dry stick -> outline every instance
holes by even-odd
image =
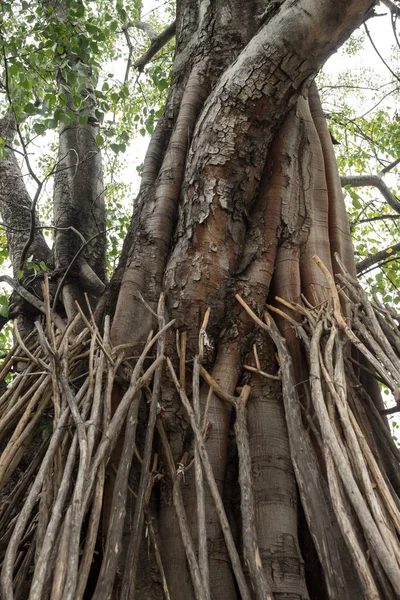
[[[310,374],[311,389],[314,406],[319,422],[324,441],[331,452],[345,489],[362,527],[366,537],[381,562],[382,566],[391,582],[396,593],[400,595],[400,571],[396,561],[388,550],[372,517],[355,480],[350,465],[339,444],[331,424],[324,400],[321,381],[319,358],[319,346],[324,324],[319,322],[312,337],[310,351],[310,359],[311,363]]]
[[[164,357],[160,357],[156,359],[143,375],[139,377],[145,360],[149,351],[156,341],[174,324],[175,320],[172,320],[147,343],[134,368],[131,377],[129,386],[117,408],[99,444],[90,466],[90,471],[88,475],[84,503],[84,513],[88,505],[89,500],[93,490],[93,485],[97,470],[100,464],[109,454],[113,447],[123,425],[131,403],[133,398],[137,391],[141,389],[164,359]]]
[[[239,479],[241,494],[242,531],[245,560],[248,565],[252,586],[256,593],[257,600],[272,600],[273,596],[262,565],[257,538],[255,522],[253,489],[251,478],[251,457],[247,426],[247,417],[246,404],[251,391],[250,387],[245,385],[242,389],[239,399],[226,395],[207,371],[201,366],[201,374],[219,397],[235,407],[236,413],[236,419],[234,427],[236,435],[236,439],[239,458]]]
[[[329,595],[336,600],[341,600],[346,597],[346,591],[343,586],[344,579],[340,555],[336,540],[332,534],[331,525],[331,518],[325,502],[320,502],[325,494],[325,485],[321,475],[321,471],[308,435],[304,429],[293,369],[292,360],[285,340],[281,335],[276,325],[268,313],[264,315],[266,323],[263,323],[240,296],[236,295],[237,299],[246,311],[253,319],[272,339],[278,350],[281,368],[282,384],[282,392],[285,410],[285,416],[289,434],[290,449],[303,507],[319,558],[322,564]]]
[[[177,475],[171,448],[169,443],[161,420],[157,419],[156,427],[159,433],[164,453],[165,454],[173,486],[173,502],[177,516],[179,526],[183,545],[185,551],[191,577],[196,600],[206,600],[206,597],[204,588],[189,527],[181,491],[180,482],[181,475]]]
[[[153,545],[154,550],[157,564],[158,565],[162,582],[163,592],[166,600],[172,600],[169,591],[165,573],[162,561],[160,550],[158,544],[157,537],[152,524],[152,519],[150,514],[147,519],[147,525],[149,533],[150,538]]]
[[[194,457],[195,480],[197,507],[198,546],[199,566],[207,600],[210,600],[209,571],[207,540],[207,535],[205,505],[204,482],[201,461],[197,442],[195,442]],[[197,426],[200,428],[200,400],[199,377],[199,364],[198,357],[195,357],[193,368],[193,382],[192,386],[193,404]]]
[[[380,600],[380,596],[366,558],[364,549],[360,547],[359,543],[352,524],[347,513],[342,497],[342,493],[340,489],[336,468],[330,450],[325,448],[325,457],[329,487],[333,508],[338,522],[348,549],[356,568],[365,597],[371,600]]]
[[[13,360],[15,355],[18,355],[20,349],[18,343],[15,343],[4,358],[3,362],[1,364],[0,376],[0,380],[2,380],[8,372],[12,365]],[[33,335],[33,332],[31,332],[25,340],[26,344]]]
[[[400,358],[397,356],[382,330],[375,312],[370,302],[366,293],[356,280],[347,275],[348,282],[353,285],[356,290],[358,295],[361,300],[368,318],[371,331],[383,349],[384,353],[387,354],[390,359],[395,366],[396,370],[400,371]]]
[[[349,414],[350,420],[357,436],[365,458],[368,464],[370,470],[380,491],[386,507],[399,534],[400,534],[400,512],[398,507],[395,502],[391,493],[372,452],[351,409],[349,408]]]
[[[399,357],[400,353],[400,336],[399,338],[397,327],[394,329],[390,326],[386,319],[386,318],[390,319],[390,315],[384,311],[382,311],[375,306],[373,306],[374,311],[378,320],[380,326],[385,336],[395,348]]]
[[[34,563],[36,564],[39,556],[41,547],[42,547],[50,517],[50,510],[54,500],[53,495],[53,481],[52,474],[49,472],[45,478],[39,500],[39,504],[37,516],[38,519],[37,524],[35,538],[35,552]]]
[[[205,495],[203,473],[199,451],[197,442],[195,442],[194,456],[195,478],[197,509],[198,543],[199,566],[207,600],[210,600],[209,570],[207,540],[206,516],[205,511]],[[192,387],[193,407],[196,420],[196,424],[200,429],[201,425],[200,392],[200,365],[202,361],[204,353],[204,338],[209,319],[210,311],[210,307],[208,307],[204,316],[203,322],[199,333],[198,346],[198,354],[194,359],[192,379]],[[185,345],[181,351],[181,361],[186,352],[186,347]],[[182,383],[181,377],[181,387],[185,392],[185,387]],[[186,344],[186,331],[185,334],[185,343]]]
[[[41,300],[29,292],[18,282],[9,276],[7,275],[0,275],[0,282],[5,282],[9,284],[20,296],[30,304],[36,308],[41,313],[45,314],[45,308]],[[54,323],[62,332],[65,328],[65,324],[62,318],[56,313],[53,311],[51,316]]]
[[[19,462],[22,457],[20,452],[29,437],[40,417],[50,400],[51,395],[48,390],[44,389],[44,393],[40,394],[36,392],[27,407],[17,426],[8,442],[7,446],[0,459],[0,489],[2,489],[11,475],[15,467]],[[32,412],[41,396],[41,401],[37,407],[34,415],[32,417]]]
[[[29,363],[28,365],[22,374],[18,374],[12,381],[10,386],[7,390],[3,395],[1,399],[1,413],[3,414],[9,410],[21,397],[21,393],[24,393],[24,389],[25,385],[28,380],[28,376],[31,376],[33,371],[34,365]]]
[[[115,577],[122,548],[122,537],[125,520],[126,510],[126,503],[128,488],[128,479],[131,467],[134,452],[139,404],[141,395],[139,391],[133,400],[129,409],[125,430],[124,442],[114,486],[112,502],[112,510],[110,518],[104,554],[101,569],[94,596],[98,600],[106,600],[111,597]]]
[[[80,313],[81,317],[88,329],[92,334],[96,336],[97,341],[102,350],[110,363],[113,364],[114,360],[104,346],[103,342],[97,329],[97,327],[93,327],[88,320],[82,310],[78,302],[75,302],[77,309]]]
[[[20,411],[23,408],[30,396],[34,394],[37,395],[36,402],[39,398],[48,385],[48,375],[41,375],[36,381],[20,398],[4,415],[0,421],[0,441],[2,435],[9,422],[13,420],[14,418]]]
[[[235,399],[236,419],[234,427],[235,431],[239,458],[239,479],[241,494],[241,514],[243,522],[242,528],[243,534],[244,557],[248,565],[252,586],[255,590],[257,600],[273,600],[273,596],[262,564],[257,537],[254,509],[254,499],[251,475],[251,457],[248,432],[247,427],[247,417],[246,404],[251,391],[250,386],[244,386],[242,391],[238,400]]]
[[[105,463],[101,463],[98,471],[97,480],[87,534],[83,555],[81,561],[79,573],[79,578],[76,595],[76,600],[81,600],[84,595],[87,581],[90,571],[97,535],[101,514],[105,475]],[[103,431],[107,431],[111,417],[111,396],[114,385],[114,377],[119,367],[122,356],[116,359],[113,366],[107,362],[107,379],[105,389],[103,396],[103,414],[102,427]],[[104,345],[111,355],[113,352],[110,340],[110,318],[106,314],[104,326]],[[125,490],[124,485],[120,489]]]
[[[49,559],[59,531],[59,528],[63,515],[64,506],[71,482],[74,467],[78,441],[77,434],[75,434],[69,452],[58,494],[52,510],[52,514],[46,532],[40,552],[39,557],[35,565],[35,569],[30,592],[29,600],[41,600],[46,579],[46,574],[51,566]]]
[[[363,454],[360,447],[355,433],[350,421],[347,408],[345,380],[342,374],[340,376],[338,367],[343,368],[343,358],[341,352],[340,342],[337,346],[337,363],[334,376],[335,385],[327,372],[321,356],[320,357],[320,363],[321,369],[337,408],[342,426],[345,433],[349,451],[353,458],[359,478],[363,485],[364,491],[373,516],[383,539],[388,549],[395,554],[398,561],[399,559],[399,551],[397,543],[378,502],[374,492]],[[340,388],[338,392],[336,388]]]
[[[78,576],[79,558],[80,536],[81,528],[83,517],[82,502],[86,475],[88,464],[88,450],[86,430],[74,396],[68,382],[68,370],[67,349],[66,347],[61,366],[58,362],[58,358],[54,357],[54,366],[59,372],[59,381],[62,391],[66,397],[72,415],[74,420],[78,437],[79,447],[79,465],[72,502],[71,521],[71,526],[68,561],[67,573],[63,597],[63,600],[74,600]]]
[[[388,386],[393,390],[397,387],[396,383],[391,376],[384,368],[380,362],[376,358],[357,337],[347,324],[341,312],[340,301],[333,278],[329,271],[318,256],[314,254],[313,259],[323,272],[328,282],[332,296],[333,306],[333,313],[340,329],[345,332],[347,336],[350,340],[370,362],[382,376]]]
[[[257,368],[253,367],[249,365],[244,365],[244,369],[249,370],[247,371],[253,372],[268,380],[273,380],[280,381],[281,377],[277,375],[273,375],[265,372]]]
[[[162,378],[163,365],[161,363],[155,372],[152,396],[150,405],[149,416],[146,431],[145,443],[139,485],[132,526],[132,530],[129,543],[121,593],[121,600],[129,600],[130,594],[134,593],[135,585],[136,571],[142,533],[144,504],[146,491],[148,487],[149,472],[152,452],[154,432],[158,409]],[[163,292],[161,293],[158,304],[158,308],[157,312],[158,316],[159,329],[163,330],[165,323],[165,305]],[[159,338],[157,346],[157,357],[163,356],[165,347],[165,334]]]
[[[12,513],[17,511],[19,501],[24,495],[32,480],[33,475],[41,463],[46,452],[47,446],[49,442],[49,437],[48,435],[42,443],[33,460],[31,461],[27,470],[14,488],[10,492],[6,500],[2,502],[0,509],[0,531],[5,531],[5,527],[10,524],[10,518]]]
[[[67,571],[68,559],[68,551],[70,534],[71,512],[71,507],[69,507],[66,513],[62,529],[61,529],[57,551],[57,558],[54,571],[52,588],[50,596],[51,600],[61,600],[64,588]]]
[[[147,382],[157,368],[163,361],[163,356],[155,360],[152,364],[142,376],[136,379],[135,375],[136,366],[132,378],[132,382],[128,389],[125,393],[113,416],[108,427],[105,431],[92,460],[86,482],[86,487],[83,505],[83,513],[86,513],[93,490],[94,481],[99,467],[104,460],[108,460],[109,455],[113,448],[124,422],[131,403],[136,394]]]
[[[85,541],[85,545],[79,568],[78,584],[77,584],[75,600],[82,600],[84,596],[86,586],[92,565],[94,552],[100,520],[103,501],[103,495],[105,476],[105,466],[104,462],[99,468],[97,476],[97,480],[89,523]]]
[[[239,399],[226,395],[208,372],[201,366],[201,374],[219,397],[233,405],[236,411],[236,421],[234,425],[239,458],[239,478],[241,493],[241,511],[243,522],[243,540],[245,559],[249,567],[251,581],[258,600],[265,600],[273,598],[267,579],[262,566],[257,537],[255,523],[253,490],[251,478],[251,458],[247,426],[247,417],[246,404],[251,391],[249,386],[243,386]]]
[[[266,305],[268,310],[277,314],[287,321],[291,324],[302,341],[307,349],[309,345],[309,340],[301,324],[296,321],[291,317],[281,310],[271,305]],[[239,294],[235,296],[245,309],[259,325],[261,328],[265,325],[240,297]]]
[[[242,600],[250,600],[251,596],[245,579],[237,550],[235,545],[221,497],[216,483],[200,429],[197,427],[195,415],[184,391],[181,389],[172,364],[169,358],[167,358],[167,363],[183,405],[188,415],[190,424],[195,435],[195,439],[198,444],[199,452],[201,458],[211,494],[215,503],[217,512],[221,525],[226,544],[240,592],[242,596]],[[231,405],[233,404],[231,396],[229,396]]]
[[[41,464],[39,471],[33,484],[23,507],[19,514],[3,563],[1,574],[0,587],[2,596],[2,600],[14,600],[12,584],[13,567],[19,544],[36,501],[41,489],[44,478],[52,464],[53,458],[64,433],[64,428],[67,423],[70,412],[68,407],[62,414],[59,423],[58,427],[53,434],[46,454]]]
[[[14,323],[14,328],[13,330],[20,346],[31,361],[37,365],[39,369],[44,369],[46,372],[50,370],[49,365],[44,362],[43,360],[38,357],[35,357],[26,346],[22,340],[18,328],[17,320],[15,318]]]
[[[385,350],[373,334],[369,330],[364,323],[360,319],[358,316],[354,316],[353,319],[354,328],[360,336],[358,337],[364,340],[364,341],[380,360],[381,363],[386,371],[391,374],[392,379],[395,381],[396,387],[400,387],[400,379],[399,375],[400,369],[391,359],[390,355]],[[398,362],[397,357],[395,362]]]
[[[88,427],[88,461],[90,462],[97,434],[98,434],[100,426],[102,414],[102,387],[104,367],[105,360],[103,352],[97,359],[96,371],[94,389],[91,413],[87,423]]]
[[[26,600],[26,582],[29,578],[28,574],[34,560],[35,544],[35,538],[31,542],[16,576],[14,580],[14,583],[16,600]]]
[[[185,375],[186,363],[186,349],[187,337],[187,333],[188,332],[184,331],[181,336],[180,353],[180,384],[183,389],[186,389]]]

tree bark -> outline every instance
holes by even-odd
[[[353,370],[355,360],[365,371],[365,364],[350,350],[347,335],[394,390],[400,382],[399,359],[380,334],[378,323],[399,352],[395,330],[374,315],[357,284],[350,233],[335,157],[314,80],[323,63],[370,13],[372,0],[331,1],[325,0],[232,1],[180,0],[177,5],[175,70],[166,106],[145,157],[141,187],[119,265],[106,292],[105,310],[114,316],[110,340],[102,341],[90,323],[91,349],[100,347],[109,362],[102,433],[86,434],[90,451],[86,457],[86,435],[72,397],[68,396],[81,437],[79,490],[83,489],[82,515],[90,508],[95,479],[100,476],[95,503],[102,502],[101,553],[93,597],[189,600],[198,599],[344,600],[354,598],[395,598],[399,592],[399,457],[380,413],[379,392],[369,378]],[[104,221],[100,155],[95,145],[96,124],[80,125],[78,121],[60,131],[59,165],[55,183],[55,225],[75,228],[91,244],[75,259],[81,243],[70,231],[56,233],[56,266],[65,270],[76,260],[78,281],[68,280],[62,292],[67,315],[75,314],[74,302],[87,290],[96,302],[105,278],[102,228]],[[60,560],[50,597],[70,597],[75,584],[82,594],[86,583],[77,581],[79,511],[71,501],[59,527],[54,557],[66,556],[70,520],[74,514],[74,554],[67,570]],[[43,466],[7,547],[1,582],[6,600],[13,599],[13,570],[21,540],[43,483]],[[154,577],[153,555],[143,544],[142,527],[147,520],[163,582]],[[157,324],[161,330],[155,363],[148,337]],[[156,486],[150,470],[152,451],[160,455]],[[165,314],[154,312],[161,294],[166,301]],[[139,403],[139,388],[152,404]],[[344,286],[339,299],[333,276]],[[321,581],[312,578],[313,560]],[[93,362],[86,385],[93,385]],[[98,511],[89,523],[98,527]],[[369,319],[374,335],[365,328]],[[93,548],[95,532],[89,526]],[[130,365],[140,355],[132,373]]]

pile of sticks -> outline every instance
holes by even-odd
[[[175,321],[166,322],[163,295],[155,313],[151,310],[159,327],[157,333],[151,332],[140,356],[129,357],[129,345],[111,346],[109,319],[105,320],[104,333],[80,309],[75,319],[61,332],[49,313],[43,324],[38,323],[32,339],[23,340],[15,327],[16,342],[1,367],[0,380],[11,380],[0,400],[0,496],[0,523],[1,597],[5,600],[23,599],[82,600],[96,553],[107,465],[124,426],[123,447],[115,477],[108,528],[94,598],[104,600],[111,596],[120,559],[128,493],[135,497],[133,523],[122,580],[121,598],[128,599],[134,589],[142,537],[145,524],[153,547],[165,598],[170,599],[157,537],[148,506],[154,483],[164,475],[172,479],[173,499],[196,599],[210,599],[205,506],[205,481],[213,498],[242,600],[251,600],[249,581],[257,599],[273,598],[261,561],[256,532],[246,407],[252,389],[245,384],[235,397],[225,393],[202,366],[209,309],[199,332],[198,352],[193,361],[190,400],[185,387],[185,335],[180,335],[178,374],[166,352],[166,334]],[[343,268],[336,284],[318,257],[314,257],[327,277],[327,300],[315,307],[305,302],[299,306],[277,298],[286,311],[270,306],[261,320],[239,295],[237,299],[261,330],[272,338],[278,351],[284,406],[295,473],[309,526],[325,574],[335,585],[339,568],[328,532],[329,509],[321,501],[328,487],[330,502],[358,571],[366,598],[380,599],[377,580],[389,598],[393,589],[400,597],[400,504],[373,453],[357,409],[360,397],[367,406],[375,433],[382,437],[397,461],[400,455],[383,418],[372,401],[360,388],[349,346],[353,346],[369,360],[367,369],[397,395],[400,388],[400,337],[397,314],[377,301],[373,305],[362,288]],[[213,393],[231,405],[236,412],[235,431],[239,462],[243,551],[238,552],[211,466],[205,441],[208,427],[207,407]],[[193,457],[185,456],[176,464],[163,424],[161,388],[166,369],[177,391],[194,435]],[[287,344],[271,317],[273,311],[291,322],[308,356],[309,378],[306,383],[309,405],[302,405]],[[197,504],[198,548],[194,545],[185,510],[180,484],[189,460],[194,467]],[[147,421],[138,490],[131,489],[128,478],[136,450],[135,443],[140,401],[147,400]],[[153,442],[157,430],[163,452],[164,472],[160,472]],[[200,405],[200,380],[209,388],[208,400],[202,413]],[[351,319],[343,319],[339,296],[352,305]],[[111,397],[116,384],[124,391],[113,413]],[[264,377],[278,378],[263,372],[255,351],[256,367],[246,367]],[[30,452],[29,466],[23,473],[19,467],[22,457]],[[369,561],[360,540],[360,527],[369,552]],[[319,444],[320,454],[317,458],[309,437]],[[21,373],[14,373],[16,363],[25,365]],[[72,334],[80,323],[80,334]]]

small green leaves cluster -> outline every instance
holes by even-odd
[[[339,143],[335,148],[340,173],[345,176],[377,175],[387,166],[392,164],[400,155],[400,116],[396,108],[400,99],[399,92],[399,81],[382,65],[382,74],[378,73],[369,67],[344,70],[334,78],[323,74],[318,78],[324,108],[328,117],[328,125],[333,136]],[[386,248],[388,252],[387,259],[381,264],[373,268],[362,277],[368,289],[377,293],[384,302],[400,303],[400,262],[398,253],[392,254],[391,247],[399,241],[400,216],[387,203],[377,188],[371,187],[356,188],[348,185],[344,191],[357,261]],[[361,49],[364,42],[370,44],[363,34],[356,34],[347,42],[344,53],[354,57]],[[384,177],[385,182],[396,197],[400,198],[398,166],[390,170]]]

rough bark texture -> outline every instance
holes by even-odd
[[[7,148],[7,156],[3,159],[0,174],[0,210],[6,230],[7,240],[11,261],[16,271],[20,266],[22,253],[30,234],[32,223],[31,209],[33,201],[27,192],[19,163],[12,149],[16,136],[16,129],[13,114],[10,112],[0,120],[0,135],[6,140]],[[33,255],[37,261],[49,262],[50,251],[44,237],[42,230],[37,228],[40,224],[36,215],[34,222],[34,237],[26,257]]]
[[[137,233],[129,251],[116,310],[112,335],[114,343],[141,341],[149,328],[151,317],[137,297],[138,291],[154,305],[162,288],[166,291],[169,313],[176,321],[179,331],[187,331],[188,353],[194,355],[198,332],[206,306],[212,306],[209,336],[216,349],[208,361],[214,378],[225,392],[233,395],[254,328],[248,319],[233,309],[233,292],[242,291],[260,309],[266,301],[274,272],[273,292],[291,301],[299,301],[302,292],[313,302],[323,297],[318,290],[327,286],[323,275],[310,259],[316,251],[332,270],[331,252],[338,251],[352,270],[352,251],[342,196],[331,146],[327,141],[317,101],[313,100],[314,122],[309,107],[307,90],[314,74],[371,7],[371,2],[321,6],[311,3],[270,3],[266,12],[264,3],[200,3],[198,14],[182,1],[177,9],[177,69],[186,68],[185,85],[175,125],[160,169],[145,197],[139,197],[134,226]],[[308,597],[297,539],[297,503],[293,472],[289,465],[276,489],[262,488],[256,514],[262,558],[273,592],[295,598]],[[192,597],[191,583],[185,572],[179,530],[168,488],[161,491],[159,524],[162,549],[169,558],[165,567],[172,597],[179,599]],[[212,597],[234,598],[237,594],[213,501],[206,491],[207,530]],[[206,444],[221,494],[226,472],[231,409],[214,396],[209,406],[210,429]],[[185,451],[185,422],[177,418],[181,407],[167,385],[163,390],[163,404],[167,409],[170,442],[177,463]],[[260,407],[278,438],[288,436],[283,422],[262,399],[265,393],[261,387],[248,406]],[[196,497],[193,476],[189,471],[183,484],[193,536],[196,540]],[[299,382],[306,374],[292,328],[283,326],[293,356]],[[275,507],[275,523],[285,523],[288,530],[272,533],[267,506]],[[266,444],[264,452],[272,452],[271,469],[276,470],[283,459]],[[290,520],[284,510],[285,505],[293,507]],[[249,408],[250,430],[255,408]],[[265,472],[258,465],[254,453],[255,471]],[[152,160],[152,153],[146,157],[145,166]],[[258,413],[257,426],[264,422]],[[278,129],[292,106],[289,117]]]
[[[94,309],[97,300],[104,290],[106,281],[105,238],[106,223],[101,153],[95,140],[100,129],[95,116],[96,101],[93,87],[95,83],[90,67],[80,62],[80,72],[86,77],[86,86],[83,92],[87,123],[81,125],[78,114],[72,124],[60,126],[58,159],[54,183],[54,197],[53,201],[54,223],[57,228],[54,247],[55,267],[64,275],[68,269],[68,275],[62,290],[62,296],[65,312],[70,319],[77,311],[75,302],[79,303],[83,310],[86,310],[85,291],[89,296],[89,300]],[[60,70],[57,75],[59,90],[66,94],[68,107],[74,111],[73,99],[63,74]],[[57,16],[62,20],[68,9],[66,0],[58,0],[55,6]],[[64,67],[65,72],[77,65],[69,59],[70,64]]]
[[[91,415],[102,433],[80,433],[79,485],[84,489],[82,515],[91,510],[81,569],[87,578],[102,510],[100,555],[87,590],[88,597],[190,600],[237,599],[343,600],[398,597],[400,582],[395,566],[399,559],[399,453],[380,414],[379,394],[370,377],[355,373],[348,344],[342,351],[346,335],[395,389],[400,383],[400,361],[381,336],[377,321],[357,285],[350,233],[332,144],[313,79],[327,58],[366,17],[373,3],[367,0],[229,1],[177,2],[175,71],[165,110],[152,139],[144,163],[142,183],[118,268],[106,294],[106,310],[114,316],[110,339],[90,328],[91,348],[108,357],[107,385],[102,379],[104,363],[94,385],[92,364],[87,385],[96,399]],[[96,125],[76,125],[60,130],[60,162],[55,183],[55,225],[76,228],[86,241],[100,232],[104,222],[100,156],[95,146]],[[75,314],[73,303],[87,289],[96,299],[105,276],[101,235],[75,260],[80,280],[67,282],[62,294],[67,315]],[[48,594],[50,598],[71,597],[78,561],[77,532],[79,512],[73,502],[57,533],[58,557],[67,555],[70,518],[75,519],[73,560],[58,563],[52,589],[65,589],[64,595]],[[12,600],[13,561],[28,518],[24,509],[7,550],[1,581],[6,600]],[[67,268],[82,242],[69,231],[56,234],[56,259],[58,268]],[[128,386],[125,371],[118,369],[124,348],[130,362],[139,355]],[[391,315],[385,313],[378,323],[397,350],[398,340],[389,326]],[[152,327],[160,329],[156,362],[150,343],[142,350]],[[338,273],[347,292],[339,299],[332,277]],[[42,486],[38,483],[28,497],[31,511]],[[268,316],[260,320],[267,304],[276,317],[279,332]],[[85,402],[80,407],[83,422],[89,414]],[[103,421],[100,397],[105,384]],[[361,317],[353,307],[364,303]],[[376,339],[364,328],[368,320]],[[87,581],[76,584],[82,595]],[[151,467],[152,450],[159,455]],[[36,572],[34,582],[46,583]],[[144,542],[150,535],[151,552]],[[103,466],[109,460],[107,478]]]

